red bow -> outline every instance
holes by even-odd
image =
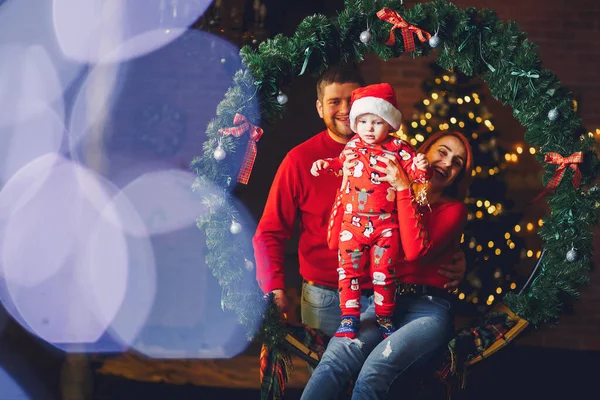
[[[236,114],[233,121],[234,127],[222,129],[220,131],[224,136],[231,135],[235,137],[239,137],[247,131],[249,131],[249,139],[247,148],[237,181],[244,184],[247,184],[250,176],[257,153],[257,146],[256,144],[264,132],[261,128],[250,123],[244,115],[237,113]]]
[[[542,197],[547,192],[555,189],[560,183],[563,177],[567,167],[568,167],[574,170],[574,175],[572,180],[572,184],[575,189],[581,184],[582,175],[577,164],[581,164],[583,161],[583,152],[577,152],[565,158],[558,153],[554,152],[550,152],[545,155],[544,161],[547,163],[558,165],[558,167],[550,180],[546,189],[533,200],[534,201]]]
[[[431,34],[413,25],[408,24],[396,11],[388,8],[384,8],[377,12],[377,16],[379,19],[393,24],[390,30],[390,38],[384,43],[389,46],[394,44],[396,39],[395,38],[394,29],[401,28],[404,42],[404,46],[405,52],[415,51],[415,45],[413,35],[416,33],[420,41],[424,42],[430,38]]]

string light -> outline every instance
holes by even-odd
[[[516,283],[514,283],[514,282],[510,284],[510,289],[515,290],[517,286]]]

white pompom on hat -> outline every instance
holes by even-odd
[[[349,116],[350,122],[350,126],[353,132],[356,132],[356,119],[363,114],[374,114],[383,119],[393,127],[396,131],[400,129],[402,118],[402,113],[398,110],[397,101],[394,89],[387,83],[380,83],[358,88],[353,91],[351,97],[351,108]]]

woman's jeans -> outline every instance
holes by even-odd
[[[450,305],[444,298],[425,295],[397,296],[397,304],[394,319],[398,330],[384,341],[375,323],[375,314],[372,300],[365,312],[361,314],[361,327],[356,339],[333,337],[303,392],[302,399],[336,399],[346,391],[351,381],[355,380],[352,399],[386,399],[391,385],[398,378],[412,367],[417,368],[425,365],[444,349],[454,333],[454,321]],[[402,398],[402,393],[393,394],[397,398]]]

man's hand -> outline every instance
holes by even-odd
[[[458,286],[460,282],[464,278],[466,271],[466,261],[465,256],[462,250],[460,250],[456,253],[455,253],[450,264],[440,265],[440,269],[438,271],[439,274],[449,279],[448,283],[445,284],[444,288],[448,290],[449,293],[452,293],[458,290]]]
[[[329,166],[329,162],[321,159],[316,161],[315,161],[312,166],[310,171],[313,176],[319,176],[319,171],[325,169]]]

